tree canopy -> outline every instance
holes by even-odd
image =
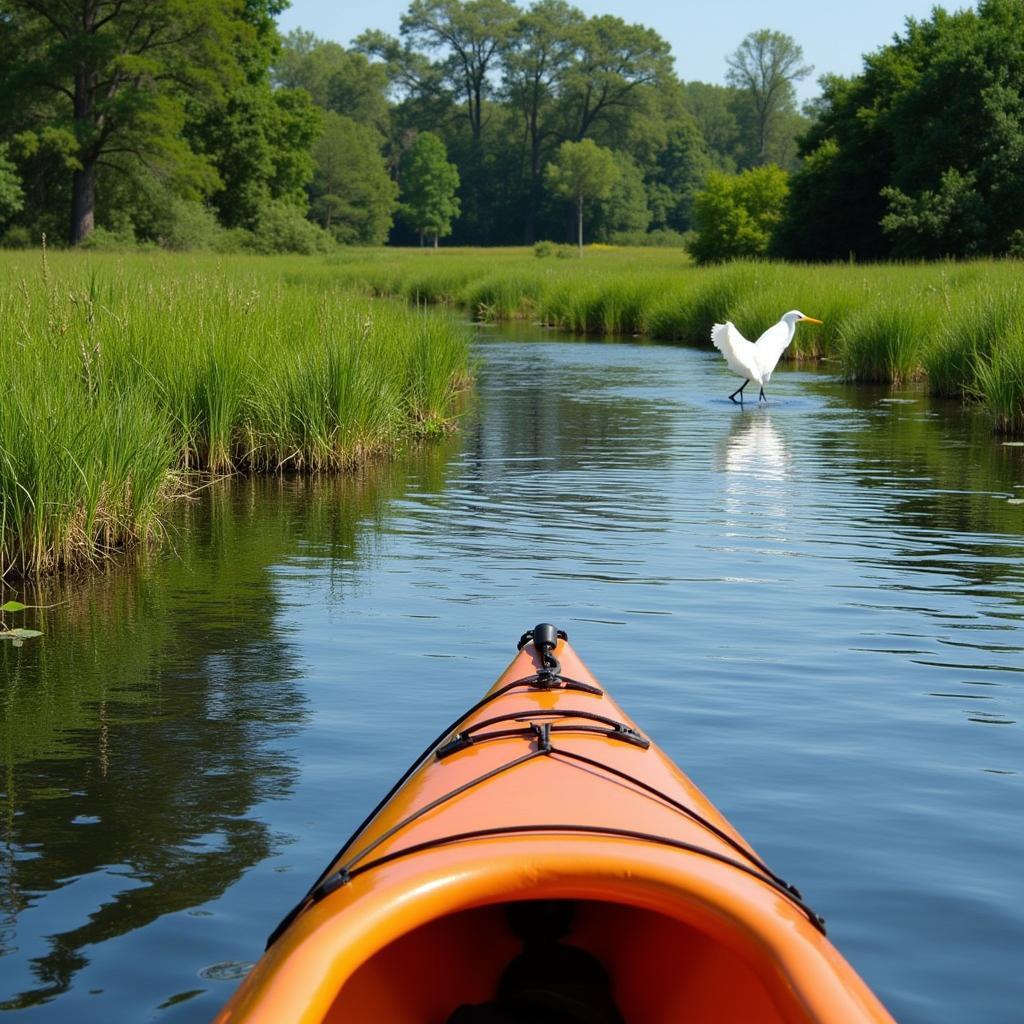
[[[389,175],[372,129],[332,110],[324,113],[324,128],[313,150],[316,167],[310,189],[313,215],[325,230],[343,244],[379,245],[386,241],[396,206],[398,187]]]
[[[187,0],[163,0],[159,5],[142,0],[69,0],[64,4],[39,3],[34,0],[5,0],[0,13],[4,14],[7,54],[18,53],[17,59],[6,61],[3,92],[23,99],[8,115],[25,151],[34,156],[44,149],[56,155],[53,171],[66,179],[58,187],[69,190],[71,210],[68,237],[73,244],[82,241],[95,226],[96,194],[100,169],[142,163],[174,180],[180,189],[202,193],[212,191],[220,181],[212,162],[190,151],[181,139],[190,92],[216,98],[242,78],[235,48],[255,44],[258,27],[251,16],[268,16],[278,10],[253,3],[249,12],[241,0],[208,5]]]
[[[680,80],[668,43],[653,29],[613,15],[589,15],[565,0],[409,0],[397,38],[373,29],[346,46],[299,29],[279,36],[276,22],[288,0],[0,0],[0,42],[8,56],[0,71],[0,243],[13,244],[47,233],[51,240],[266,248],[279,239],[293,249],[449,237],[459,244],[507,244],[581,237],[580,217],[595,240],[640,239],[650,230],[674,240],[698,227],[697,251],[706,259],[707,217],[728,207],[734,248],[801,258],[921,258],[1024,251],[1024,0],[979,0],[976,8],[906,21],[903,32],[866,57],[859,75],[822,77],[820,98],[798,111],[795,86],[811,72],[798,41],[769,27],[747,33],[724,62],[726,85]],[[567,204],[568,155],[577,151],[614,168],[614,182]],[[784,200],[766,244],[761,214],[747,225],[740,216],[763,198],[753,184]]]
[[[917,258],[1024,252],[1024,4],[1019,0],[980,0],[976,9],[949,13],[937,7],[928,20],[907,19],[904,33],[866,58],[863,72],[850,78],[826,77],[818,118],[802,143],[804,164],[794,179],[786,221],[779,235],[780,252],[800,258],[886,257]]]
[[[747,136],[752,144],[748,158],[756,167],[771,163],[782,165],[788,160],[787,143],[792,140],[792,119],[796,109],[794,83],[808,76],[814,68],[803,64],[803,50],[792,37],[777,31],[762,29],[746,36],[737,49],[727,60],[727,81],[737,90],[742,100],[740,108],[752,127]]]

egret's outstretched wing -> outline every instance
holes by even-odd
[[[754,382],[761,383],[761,372],[754,344],[743,337],[731,322],[714,325],[711,332],[711,339],[715,347],[721,351],[730,369],[738,375]]]
[[[764,379],[763,383],[767,384],[770,379],[771,374],[783,352],[793,338],[792,328],[782,319],[766,330],[758,339],[754,346],[757,362]]]

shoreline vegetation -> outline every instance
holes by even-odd
[[[902,384],[919,381],[932,393],[975,403],[987,412],[997,433],[1024,435],[1024,284],[1017,261],[805,265],[745,261],[698,269],[678,250],[591,246],[582,258],[559,258],[567,249],[547,244],[531,249],[350,249],[324,257],[145,253],[6,252],[0,256],[0,579],[35,576],[91,562],[161,536],[161,510],[215,475],[340,472],[452,427],[458,392],[470,383],[469,330],[443,307],[463,309],[477,322],[532,320],[574,334],[629,335],[706,345],[711,324],[728,318],[752,338],[792,307],[824,320],[824,326],[798,333],[787,358],[833,360],[849,380]]]
[[[49,253],[0,254],[0,580],[36,576],[93,562],[161,535],[161,513],[170,500],[186,495],[211,476],[239,473],[339,472],[393,451],[407,442],[451,430],[458,392],[469,383],[469,330],[449,315],[357,294],[325,276],[305,273],[312,260]]]
[[[640,336],[660,340],[708,344],[712,323],[729,319],[748,337],[755,338],[788,310],[796,308],[824,321],[823,326],[797,332],[784,360],[824,359],[838,363],[847,380],[900,385],[919,381],[931,394],[976,403],[989,414],[995,433],[1024,435],[1024,264],[1013,259],[862,264],[797,264],[778,261],[739,261],[697,268],[679,250],[590,246],[579,260],[574,249],[543,243],[533,249],[448,249],[439,251],[349,250],[324,259],[324,274],[372,296],[400,297],[415,305],[460,306],[479,322],[529,320],[575,334]]]

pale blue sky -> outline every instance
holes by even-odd
[[[576,0],[574,4],[589,14],[611,14],[652,27],[671,44],[680,77],[718,83],[724,81],[725,59],[747,33],[765,27],[790,34],[802,47],[806,59],[816,70],[798,89],[802,101],[817,94],[816,77],[826,71],[849,75],[861,69],[861,56],[888,43],[895,32],[901,32],[906,16],[928,17],[935,0],[821,0],[815,4],[806,0],[720,0],[702,4],[687,4],[671,0]],[[314,31],[319,36],[345,44],[367,28],[377,28],[397,36],[401,15],[408,6],[407,0],[376,0],[362,5],[341,0],[292,0],[292,6],[279,21],[283,32],[298,27]],[[953,9],[975,6],[965,0],[956,0],[940,5]]]

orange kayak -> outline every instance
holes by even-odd
[[[522,637],[519,654],[484,697],[431,745],[380,803],[271,937],[266,952],[216,1019],[217,1023],[516,1024],[702,1024],[706,1022],[892,1022],[890,1015],[826,937],[823,923],[790,885],[773,873],[684,773],[636,727],[584,666],[563,635],[545,623]]]

